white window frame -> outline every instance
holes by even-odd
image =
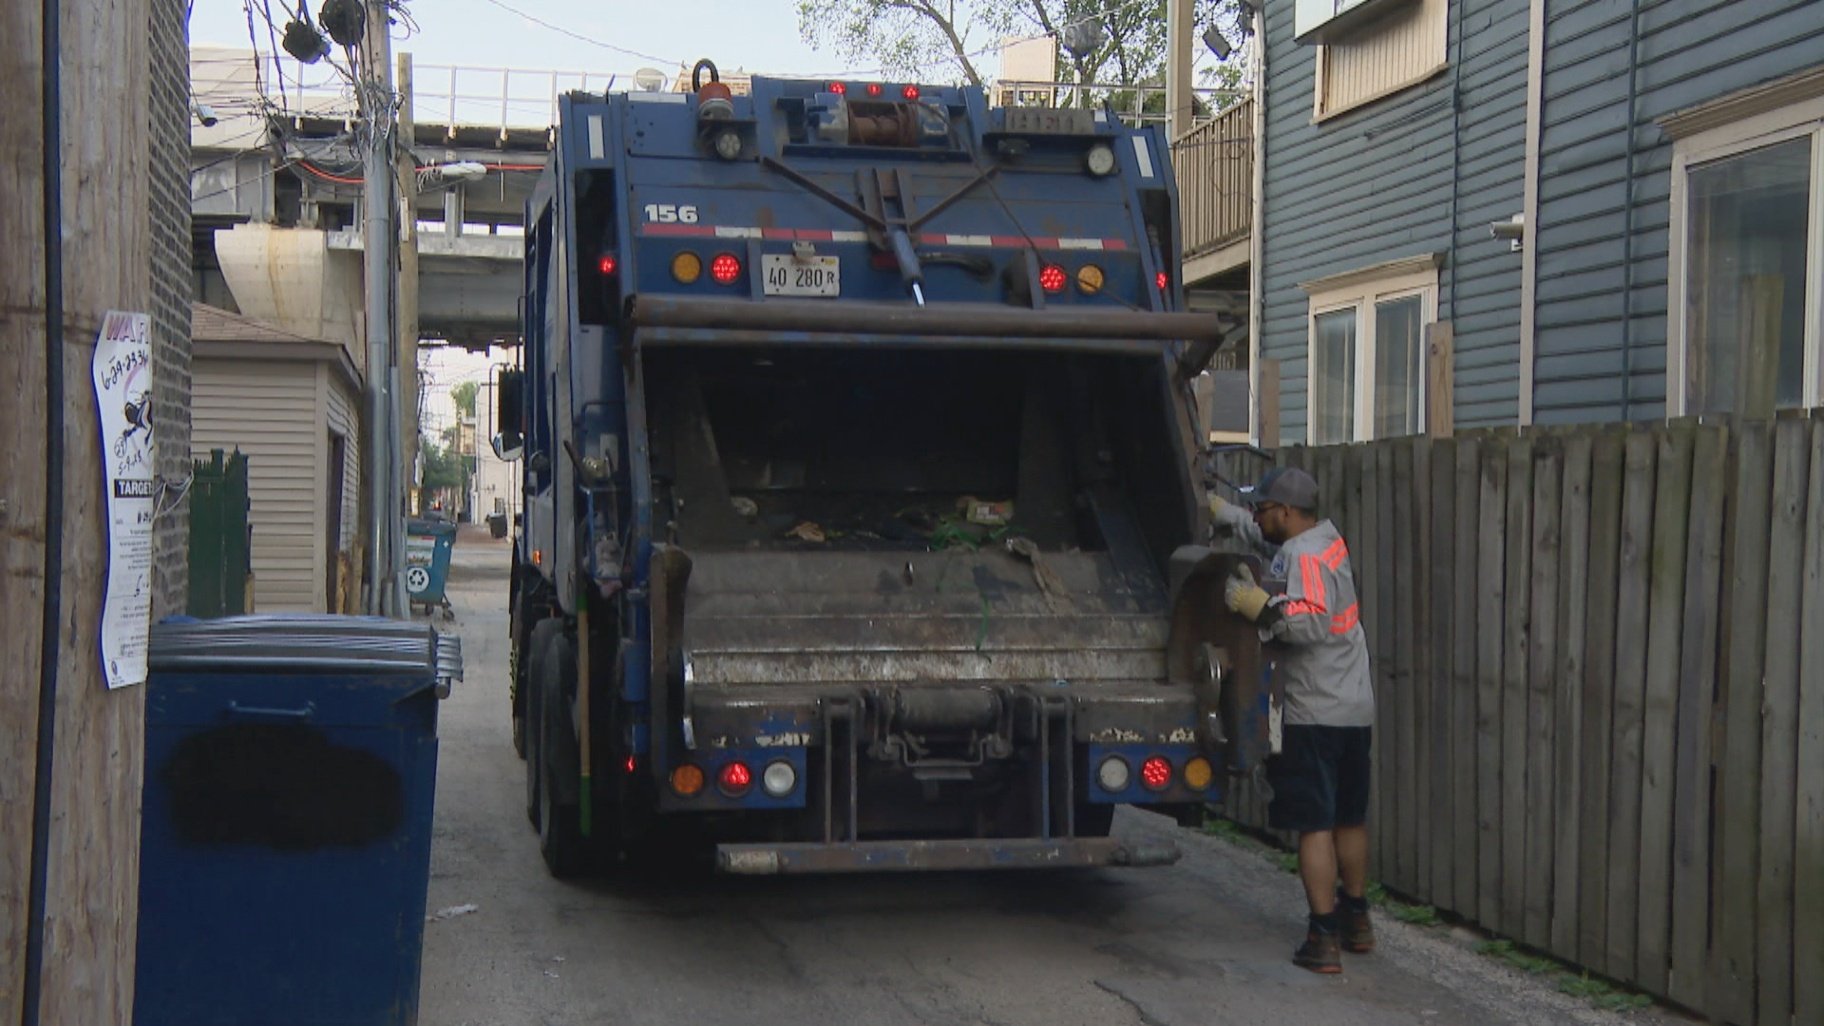
[[[1415,401],[1418,418],[1417,434],[1428,430],[1428,394],[1429,362],[1424,356],[1428,326],[1436,322],[1438,306],[1438,257],[1426,254],[1300,284],[1308,294],[1306,349],[1306,444],[1317,444],[1315,416],[1317,392],[1314,349],[1317,342],[1317,317],[1353,307],[1356,312],[1356,339],[1353,426],[1354,441],[1374,441],[1374,396],[1376,351],[1374,308],[1378,303],[1417,296],[1421,301],[1419,346],[1421,350]]]
[[[1824,406],[1824,283],[1824,97],[1814,97],[1675,139],[1671,177],[1668,304],[1667,317],[1668,408],[1675,417],[1688,414],[1689,359],[1686,296],[1689,267],[1690,198],[1689,173],[1696,166],[1801,138],[1811,138],[1811,176],[1807,226],[1807,273],[1804,328],[1804,371],[1801,404],[1806,407]]]

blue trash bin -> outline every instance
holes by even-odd
[[[371,617],[256,616],[155,625],[149,654],[135,1026],[409,1026],[416,1023],[437,756],[437,704],[461,673],[458,643],[422,625]]]
[[[407,522],[406,581],[409,602],[414,605],[448,607],[445,591],[449,565],[457,530],[453,523],[437,520],[415,519]]]

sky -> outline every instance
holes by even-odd
[[[418,31],[395,31],[394,52],[410,52],[417,63],[631,75],[641,67],[654,67],[671,74],[680,65],[708,56],[723,69],[806,77],[835,77],[848,71],[870,72],[866,62],[847,61],[833,50],[815,50],[800,38],[795,0],[597,0],[591,4],[548,0],[409,0],[408,7]],[[249,18],[242,0],[193,0],[190,27],[192,45],[249,46]],[[298,0],[253,0],[256,10],[270,10],[281,29]],[[265,20],[254,17],[259,50],[273,50]],[[1194,51],[1199,68],[1214,61],[1199,44]],[[986,47],[995,41],[970,38],[971,47]]]
[[[557,3],[545,0],[415,0],[408,7],[420,31],[394,41],[395,52],[408,51],[421,63],[631,74],[646,65],[672,73],[679,64],[707,56],[726,70],[818,76],[850,69],[851,65],[832,52],[816,52],[799,37],[795,2],[784,0],[603,0],[593,3]],[[249,46],[248,18],[240,0],[194,0],[189,34],[193,45]],[[531,21],[509,7],[563,29],[633,53],[593,44]],[[295,9],[294,0],[267,0],[280,27],[288,20],[282,9]],[[257,19],[259,49],[270,50],[265,22]]]

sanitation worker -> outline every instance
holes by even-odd
[[[1292,957],[1295,964],[1318,973],[1341,972],[1341,949],[1367,954],[1375,943],[1366,898],[1371,730],[1374,702],[1368,657],[1347,545],[1330,519],[1320,519],[1318,486],[1310,474],[1295,468],[1274,468],[1244,494],[1245,508],[1211,496],[1213,518],[1271,559],[1265,581],[1257,582],[1244,564],[1224,584],[1227,607],[1257,625],[1283,684],[1283,727],[1278,751],[1267,760],[1270,826],[1299,834],[1299,870],[1309,904],[1308,936]]]

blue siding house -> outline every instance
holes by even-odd
[[[1267,0],[1261,18],[1262,183],[1256,210],[1258,303],[1253,362],[1275,368],[1259,395],[1262,435],[1289,443],[1360,440],[1451,427],[1615,421],[1824,403],[1824,1],[1797,0]]]

